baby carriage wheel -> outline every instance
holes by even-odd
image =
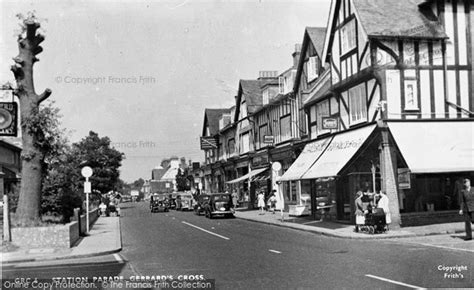
[[[368,228],[369,234],[374,234],[375,233],[375,229],[374,226],[369,226]]]

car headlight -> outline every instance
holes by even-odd
[[[225,211],[225,207],[221,207],[220,210],[221,211]]]

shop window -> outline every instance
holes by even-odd
[[[356,25],[355,18],[354,18],[344,25],[341,29],[341,50],[342,48],[341,54],[344,54],[348,52],[356,47]]]
[[[349,92],[349,101],[350,117],[351,125],[353,125],[367,121],[367,110],[366,91],[365,82],[357,86],[350,89]]]

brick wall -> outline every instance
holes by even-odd
[[[443,223],[460,222],[464,221],[464,218],[458,214],[458,211],[441,211],[439,212],[429,212],[407,213],[401,213],[401,219],[402,227],[411,226],[417,226],[434,224]]]

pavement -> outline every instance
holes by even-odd
[[[81,238],[73,247],[65,249],[51,248],[32,249],[19,247],[12,247],[12,250],[1,254],[0,260],[3,265],[27,262],[68,259],[92,257],[109,254],[121,251],[122,247],[120,221],[120,217],[99,217],[95,223],[89,231],[89,234]]]
[[[261,215],[259,210],[243,210],[237,209],[235,213],[236,217],[245,220],[294,229],[335,237],[351,239],[380,239],[401,238],[421,236],[449,234],[464,233],[464,222],[447,223],[431,225],[407,227],[403,227],[396,229],[390,229],[386,232],[377,234],[359,233],[354,232],[354,225],[346,224],[323,220],[313,220],[308,217],[295,217],[289,216],[288,212],[283,212],[283,222],[282,215],[279,211],[274,214],[267,212]]]

